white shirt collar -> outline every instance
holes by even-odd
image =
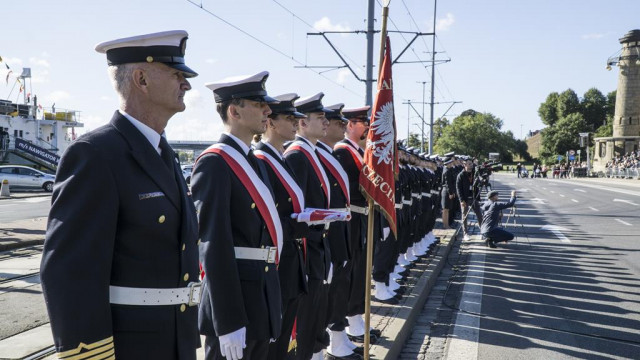
[[[328,149],[329,154],[330,153],[333,153],[333,149],[323,142],[319,140],[318,139],[318,143],[322,144],[323,146],[324,144],[323,150],[325,146],[327,150]]]
[[[308,139],[301,135],[296,135],[299,137],[304,141],[311,146],[312,150],[315,151],[316,149],[316,145],[312,143]]]
[[[267,142],[261,140],[261,142],[271,149],[272,149],[273,152],[278,155],[281,160],[285,160],[284,159],[282,155],[274,146]]]
[[[136,129],[141,132],[144,136],[159,154],[161,154],[161,149],[159,148],[159,144],[161,139],[161,135],[151,128],[145,124],[136,119],[122,110],[119,110],[120,113],[133,124]]]
[[[348,138],[345,138],[345,140],[346,140],[353,145],[356,149],[357,150],[361,149],[360,148],[360,146],[355,142]]]
[[[243,151],[245,156],[247,156],[250,150],[250,147],[245,144],[245,143],[235,136],[227,132],[223,132],[223,133],[232,139],[240,146]]]

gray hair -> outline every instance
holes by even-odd
[[[113,86],[120,98],[122,104],[129,96],[131,88],[132,74],[135,69],[135,65],[127,63],[128,64],[113,65],[108,67],[108,72]]]

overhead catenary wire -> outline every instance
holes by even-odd
[[[185,0],[188,2],[199,8],[203,11],[229,26],[245,35],[261,44],[277,53],[298,64],[299,65],[304,66],[305,64],[296,59],[271,45],[237,26],[206,8],[202,5],[202,1],[199,3],[197,3],[193,0]],[[308,69],[325,79],[334,84],[359,97],[364,98],[361,92],[355,91],[331,79],[319,72],[312,69]]]

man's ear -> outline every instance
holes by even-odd
[[[236,118],[240,117],[240,115],[238,111],[238,106],[236,105],[232,104],[228,106],[227,112],[228,118]]]
[[[148,84],[147,73],[142,69],[138,68],[133,71],[131,77],[132,75],[132,82],[135,87],[143,91],[144,92],[146,92],[146,88]]]

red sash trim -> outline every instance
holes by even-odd
[[[338,182],[345,197],[347,201],[347,205],[351,204],[350,203],[350,198],[349,183],[347,175],[342,167],[332,155],[326,151],[318,147],[318,152],[320,155],[320,159],[323,163],[329,170],[333,176]]]
[[[327,200],[327,208],[329,208],[330,200],[329,182],[323,169],[320,161],[312,150],[308,146],[308,145],[300,141],[296,141],[287,148],[286,153],[297,150],[302,152],[307,158],[311,164],[317,177],[322,185],[323,191]]]
[[[362,157],[358,151],[351,146],[347,144],[343,143],[339,143],[335,145],[335,149],[339,148],[343,149],[347,149],[351,155],[358,169],[358,171],[361,171],[364,165],[364,161]]]
[[[246,171],[252,168],[247,159],[231,146],[219,143],[211,146],[204,151],[201,156],[207,153],[216,153],[222,157],[249,193],[266,225],[273,243],[278,248],[276,262],[278,264],[282,246],[283,238],[281,225],[274,201],[269,195],[270,191],[254,171]]]
[[[284,187],[288,194],[291,198],[294,212],[299,213],[304,209],[304,197],[302,191],[295,181],[288,172],[279,162],[266,152],[259,150],[253,150],[256,157],[266,162],[272,169],[277,176],[280,182]]]

